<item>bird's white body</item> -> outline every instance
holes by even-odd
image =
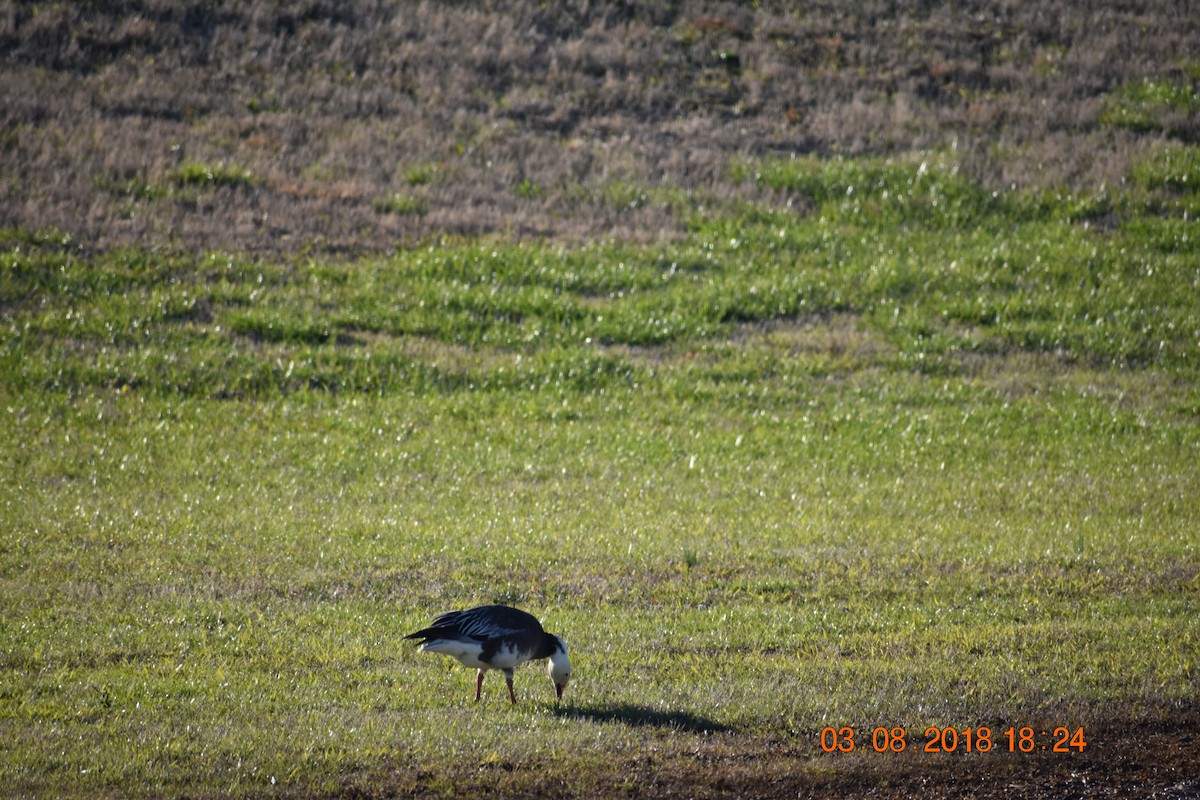
[[[437,639],[419,646],[418,650],[443,654],[453,657],[466,667],[486,670],[490,669],[511,670],[523,662],[520,652],[513,645],[502,645],[488,663],[481,660],[484,645],[480,642],[451,639]]]

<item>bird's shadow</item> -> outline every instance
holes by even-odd
[[[634,727],[648,727],[663,728],[692,733],[718,733],[734,731],[734,728],[702,716],[681,711],[668,711],[630,704],[599,704],[595,705],[559,705],[554,708],[554,713],[562,718],[604,723],[616,723]]]

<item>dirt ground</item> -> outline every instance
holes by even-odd
[[[1026,797],[1079,798],[1159,798],[1177,800],[1200,797],[1200,711],[1193,709],[1182,716],[1129,726],[1110,724],[1089,732],[1084,752],[1058,753],[1049,752],[930,755],[915,747],[906,755],[878,757],[873,751],[850,757],[849,763],[837,763],[846,756],[826,755],[805,760],[799,772],[783,769],[780,775],[764,781],[751,774],[735,777],[714,769],[710,785],[718,790],[708,796],[798,797],[817,798],[854,797],[887,798],[1003,798]],[[722,780],[727,782],[728,792],[720,790]],[[707,796],[698,790],[693,796]]]
[[[450,783],[456,791],[484,796],[561,797],[718,798],[877,798],[884,799],[917,797],[944,800],[1003,798],[1144,798],[1158,800],[1187,800],[1200,797],[1200,708],[1183,708],[1151,721],[1132,723],[1110,722],[1085,728],[1086,745],[1081,752],[1055,753],[1037,748],[1032,753],[1008,752],[1006,743],[987,754],[962,752],[935,754],[923,753],[924,736],[909,732],[910,747],[900,754],[879,754],[869,749],[848,754],[820,752],[816,733],[810,739],[761,740],[734,733],[717,734],[683,748],[666,735],[657,747],[578,776],[566,777],[551,768],[543,772],[510,764],[492,764],[454,776],[399,774],[392,784],[349,787],[348,794],[359,797],[421,797],[438,795]]]

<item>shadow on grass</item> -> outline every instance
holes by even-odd
[[[666,711],[630,704],[602,705],[581,706],[557,706],[553,713],[563,718],[605,723],[618,723],[633,727],[658,727],[693,733],[712,733],[729,732],[736,729],[702,716],[680,711]]]

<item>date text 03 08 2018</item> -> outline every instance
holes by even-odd
[[[1082,752],[1086,746],[1084,728],[1055,727],[1051,729],[1040,729],[1028,726],[1019,727],[1013,726],[997,732],[988,727],[963,728],[930,726],[924,731],[922,752],[930,753],[971,752],[985,753],[994,751],[1026,754],[1036,752],[1069,753]],[[868,741],[861,740],[855,728],[847,727],[824,727],[820,733],[820,747],[826,753],[847,753],[859,750],[880,752],[902,752],[909,747],[907,730],[903,727],[877,727],[872,730]]]

